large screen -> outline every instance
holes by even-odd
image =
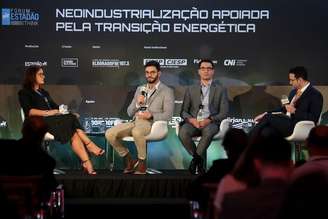
[[[79,113],[81,121],[88,133],[102,133],[118,120],[129,120],[125,110],[133,97],[136,86],[144,83],[144,64],[150,60],[157,60],[162,66],[161,81],[175,89],[175,107],[174,116],[170,122],[171,128],[178,119],[185,87],[198,82],[197,65],[200,59],[205,58],[211,59],[215,64],[215,80],[228,88],[230,104],[229,118],[234,122],[236,127],[247,128],[252,125],[252,118],[257,114],[280,105],[280,96],[289,93],[288,71],[291,67],[304,66],[308,69],[310,82],[319,88],[325,97],[328,93],[327,89],[328,79],[327,73],[328,65],[328,30],[324,25],[328,18],[328,2],[316,0],[311,1],[243,0],[196,1],[184,0],[149,1],[144,0],[134,1],[86,1],[61,1],[3,0],[1,6],[0,45],[0,89],[1,93],[0,120],[0,137],[17,138],[20,132],[21,120],[17,96],[26,66],[37,64],[43,65],[46,75],[46,88],[58,104],[67,104],[71,110]],[[325,100],[323,113],[327,111],[327,104]],[[176,139],[175,135],[168,138]]]

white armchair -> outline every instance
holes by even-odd
[[[156,141],[160,141],[167,137],[168,131],[168,125],[167,121],[155,121],[152,125],[150,133],[146,136],[146,141],[147,143],[151,141],[153,142]],[[151,174],[158,174],[162,173],[161,171],[150,168],[147,168],[146,173]],[[133,137],[129,136],[127,137],[125,137],[122,139],[123,141],[132,142],[134,141]],[[147,146],[148,148],[148,143]]]
[[[309,134],[310,130],[314,127],[315,127],[315,123],[312,121],[301,121],[297,122],[294,128],[293,133],[285,139],[295,144],[295,155],[294,160],[297,161],[301,159],[302,149],[302,143],[305,142],[305,141]]]

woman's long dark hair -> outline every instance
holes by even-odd
[[[36,82],[36,75],[39,70],[42,69],[42,66],[38,65],[32,65],[34,66],[30,66],[26,69],[24,78],[22,86],[27,89],[33,89]]]

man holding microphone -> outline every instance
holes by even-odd
[[[313,121],[316,125],[318,123],[322,108],[323,104],[323,98],[321,93],[316,89],[312,86],[308,80],[307,70],[303,66],[299,66],[289,70],[289,82],[293,89],[290,93],[288,98],[282,98],[282,102],[283,106],[276,110],[270,112],[266,112],[261,114],[257,116],[254,120],[258,123],[250,133],[257,133],[257,130],[265,126],[269,126],[279,131],[282,135],[286,137],[292,134],[294,128],[297,122],[307,120]]]
[[[106,138],[122,158],[123,156],[125,165],[124,173],[145,174],[146,172],[146,141],[145,137],[150,133],[152,124],[155,121],[165,121],[170,120],[173,114],[174,106],[174,95],[173,90],[161,82],[160,79],[161,72],[159,63],[155,61],[150,61],[145,64],[145,75],[147,83],[137,88],[133,99],[127,110],[128,115],[134,119],[131,122],[119,124],[107,130],[105,134]],[[137,150],[137,160],[132,159],[128,149],[122,144],[122,138],[127,136],[133,136]]]

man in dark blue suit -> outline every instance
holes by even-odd
[[[312,86],[308,80],[307,70],[303,66],[299,66],[289,70],[289,82],[293,89],[290,93],[288,99],[284,105],[279,109],[270,112],[266,112],[259,115],[253,120],[258,123],[250,134],[258,132],[256,130],[265,126],[269,126],[275,129],[281,133],[284,137],[291,135],[295,126],[297,122],[307,120],[313,121],[316,125],[318,123],[320,116],[323,104],[323,98],[321,93],[316,89]]]

